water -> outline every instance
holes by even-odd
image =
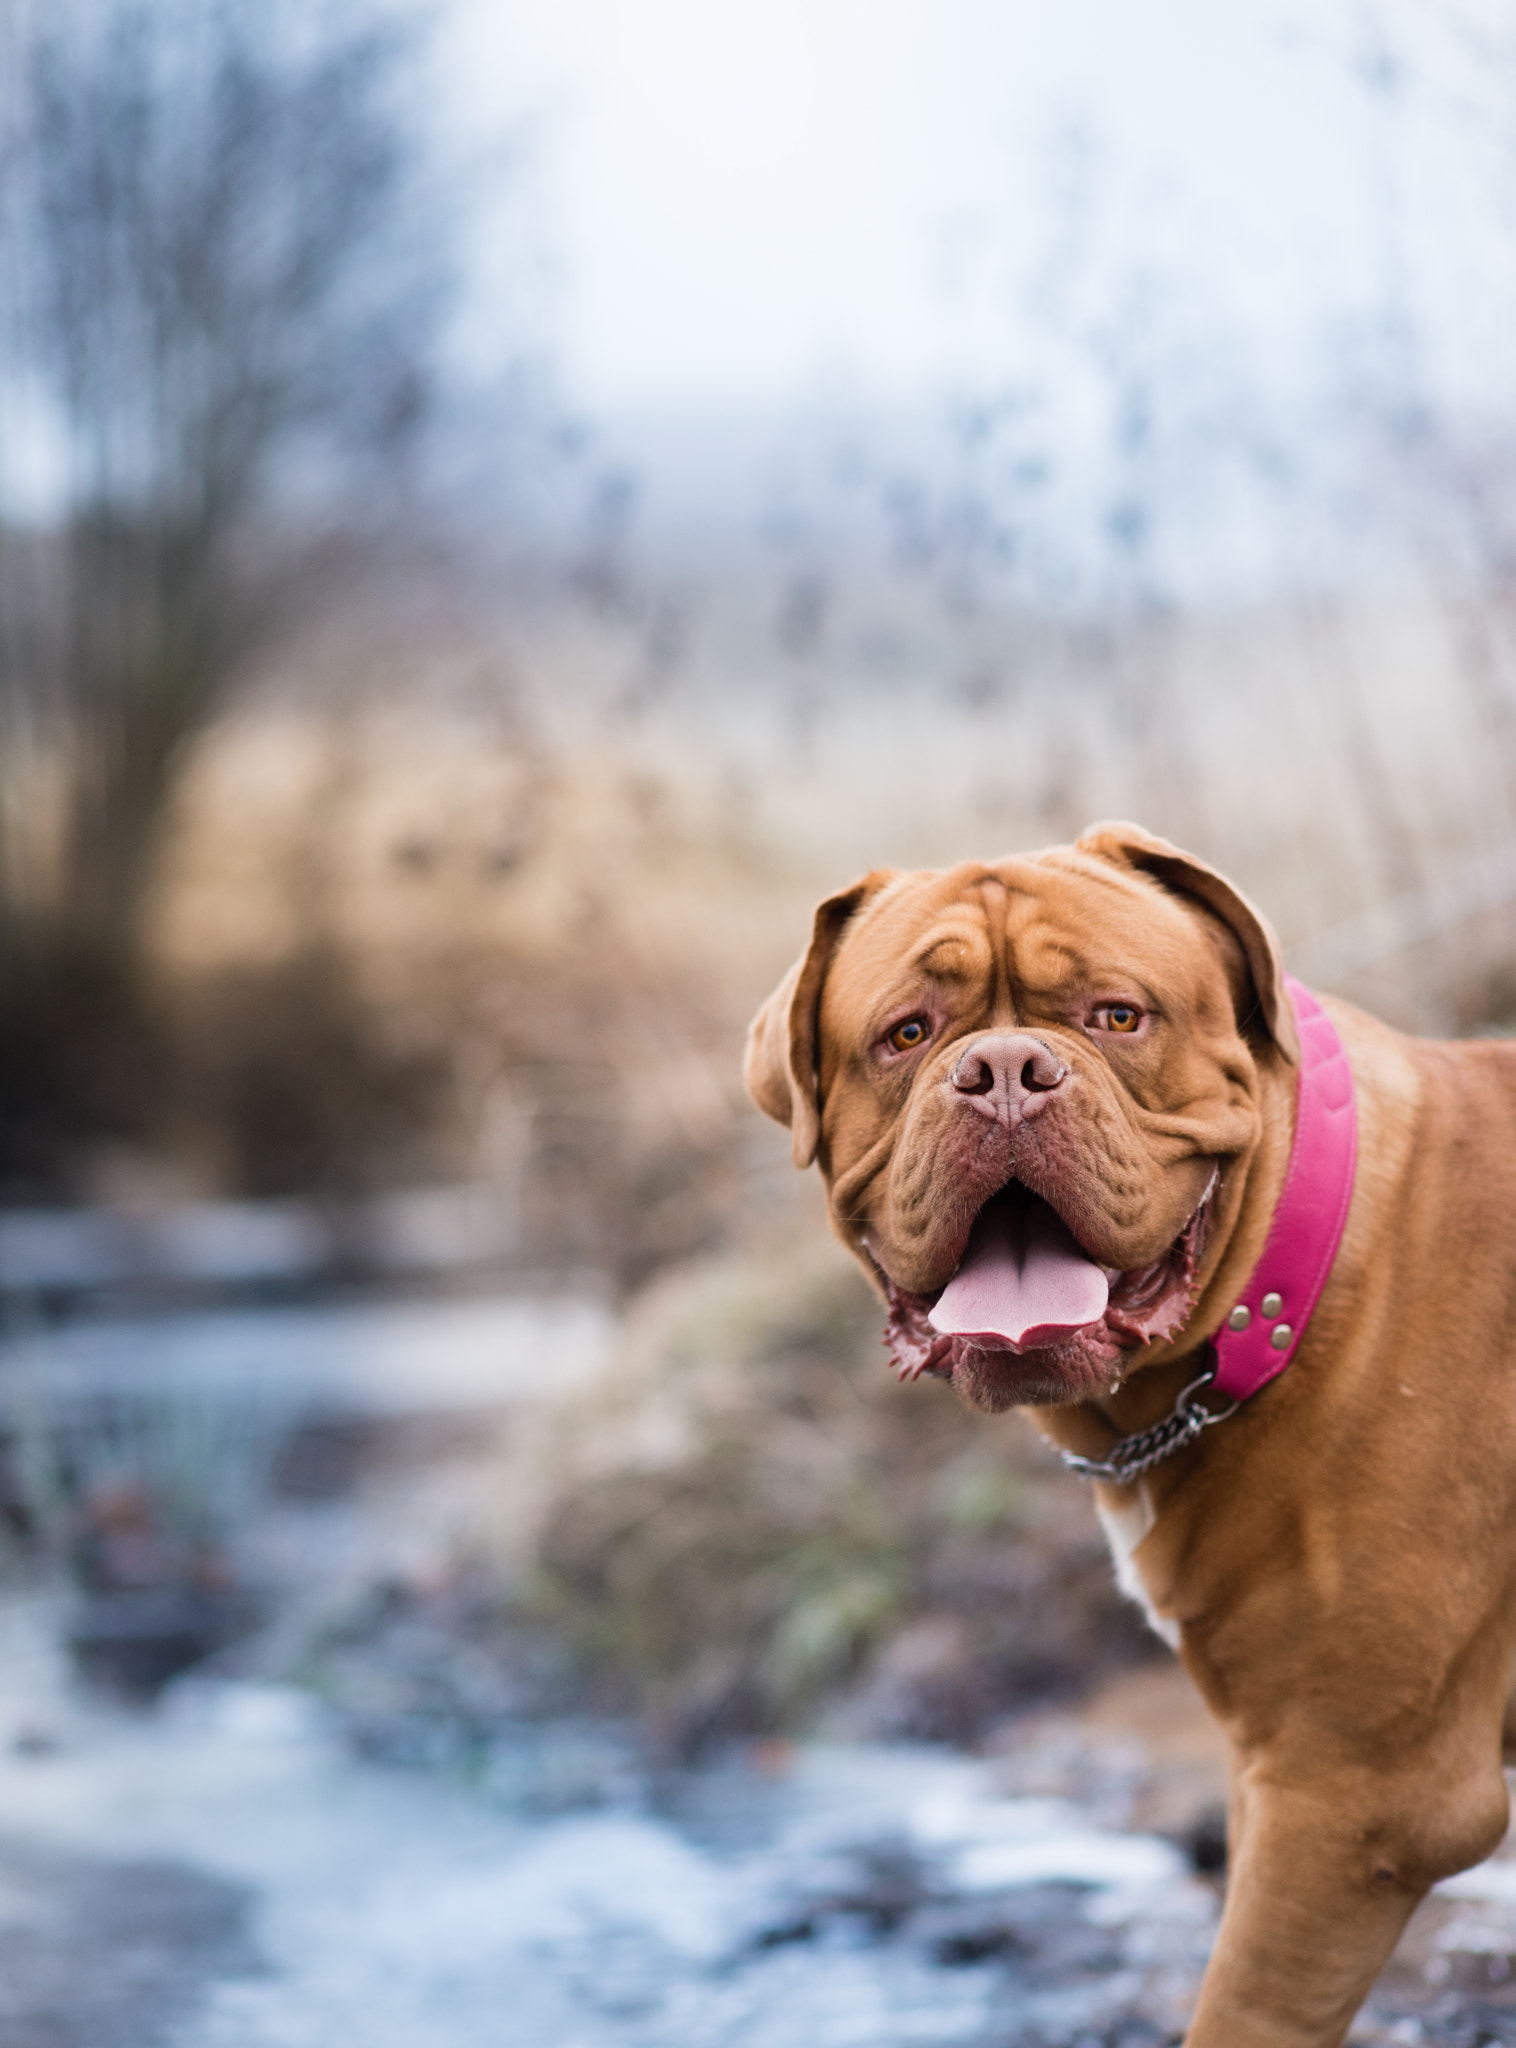
[[[178,2048],[323,2048],[359,2039],[369,2048],[684,2048],[695,2042],[746,2048],[886,2048],[1008,2039],[1007,2026],[1094,2024],[1140,1997],[1162,1997],[1164,1973],[1186,1990],[1207,1948],[1216,1901],[1169,1842],[1100,1829],[1066,1801],[999,1797],[982,1766],[932,1750],[821,1747],[739,1761],[687,1784],[673,1811],[647,1796],[580,1812],[532,1817],[454,1781],[378,1769],[352,1758],[309,1700],[283,1688],[185,1681],[156,1716],[134,1721],[84,1711],[51,1678],[44,1617],[11,1613],[1,1725],[0,1814],[33,1860],[0,1896],[0,1945],[17,1922],[45,1942],[46,1870],[122,1869],[124,1885],[199,1879],[245,1901],[244,1950],[226,1953],[163,2038]],[[95,2048],[110,2038],[74,2016],[70,2048]],[[190,1940],[182,1973],[200,1968]],[[1038,1972],[1039,1945],[1056,1967]]]
[[[21,1328],[0,1344],[0,1387],[44,1383],[51,1397],[71,1404],[131,1390],[203,1396],[257,1389],[284,1406],[377,1416],[489,1408],[556,1397],[589,1383],[609,1357],[613,1326],[609,1310],[592,1295],[235,1308],[135,1316],[102,1316]]]

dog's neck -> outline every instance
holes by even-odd
[[[1167,1412],[1180,1389],[1194,1379],[1204,1351],[1215,1346],[1218,1395],[1243,1401],[1290,1365],[1337,1254],[1353,1185],[1356,1144],[1356,1099],[1348,1058],[1330,1020],[1309,990],[1291,979],[1288,986],[1302,1036],[1303,1058],[1298,1070],[1273,1057],[1261,1066],[1258,1135],[1252,1147],[1228,1165],[1215,1219],[1222,1256],[1200,1282],[1194,1309],[1181,1336],[1135,1360],[1130,1378],[1101,1402],[1037,1412],[1038,1425],[1059,1447],[1098,1456],[1113,1427],[1120,1436],[1148,1427]]]

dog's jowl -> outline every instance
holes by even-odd
[[[1092,1478],[1108,1526],[1140,1535],[1123,1568],[1229,1735],[1233,1756],[1228,1901],[1188,2039],[1192,2048],[1325,2048],[1340,2041],[1414,1906],[1433,1882],[1487,1855],[1508,1821],[1501,1751],[1516,1628],[1516,1044],[1418,1042],[1289,981],[1267,922],[1213,869],[1133,826],[1104,825],[1071,846],[939,872],[874,872],[819,906],[807,950],[753,1022],[747,1080],[758,1106],[791,1128],[797,1165],[820,1164],[836,1229],[884,1295],[888,1346],[904,1376],[940,1375],[986,1414],[1024,1405],[1071,1464]]]

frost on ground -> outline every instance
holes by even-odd
[[[1063,1802],[985,1797],[975,1767],[946,1756],[880,1751],[806,1752],[781,1783],[739,1769],[698,1789],[709,1811],[678,1822],[647,1810],[598,1811],[524,1823],[436,1780],[387,1774],[341,1758],[316,1731],[255,1733],[239,1700],[240,1730],[207,1722],[76,1732],[58,1753],[6,1765],[6,1805],[34,1839],[95,1845],[97,1887],[137,1882],[132,1844],[252,1902],[248,1954],[221,1958],[193,2016],[158,2036],[180,2048],[302,2048],[353,2037],[382,2048],[434,2041],[526,2048],[640,2048],[697,2041],[789,2048],[799,2038],[822,2045],[1064,2040],[1092,2026],[1134,2043],[1166,2039],[1163,2028],[1107,2029],[1168,1972],[1181,1993],[1204,1951],[1214,1905],[1168,1843],[1093,1830]],[[113,2039],[83,2010],[67,2015],[78,2048]]]
[[[726,1765],[639,1787],[622,1773],[597,1808],[531,1813],[497,1789],[355,1759],[300,1693],[242,1683],[187,1683],[151,1718],[93,1716],[38,1681],[46,1659],[12,1629],[0,1731],[0,1958],[6,1966],[2,2037],[16,2048],[322,2048],[355,2039],[369,2048],[652,2048],[921,2048],[1151,2048],[1177,2039],[1215,1928],[1219,1888],[1196,1870],[1197,1846],[1136,1825],[1163,1773],[1094,1724],[1046,1720],[999,1757],[979,1762],[927,1748],[836,1745],[751,1751]],[[1506,1982],[1516,1950],[1516,1864],[1501,1861],[1457,1882],[1428,1910],[1357,2040],[1376,2043],[1516,2041]],[[1045,1788],[1079,1777],[1081,1797]]]

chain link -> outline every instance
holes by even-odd
[[[1082,1477],[1119,1484],[1128,1483],[1193,1442],[1203,1430],[1230,1417],[1240,1404],[1236,1400],[1217,1412],[1198,1405],[1198,1396],[1213,1383],[1218,1367],[1214,1354],[1211,1365],[1183,1390],[1169,1414],[1149,1429],[1119,1439],[1103,1458],[1088,1458],[1068,1450],[1059,1450],[1064,1466]]]

